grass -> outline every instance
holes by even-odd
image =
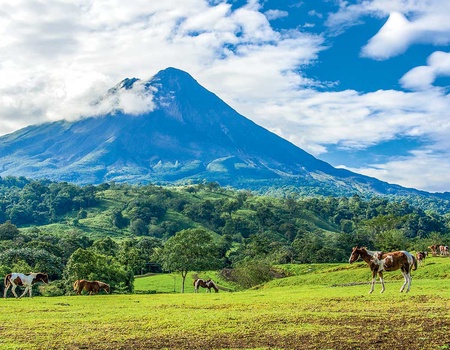
[[[185,294],[173,293],[173,275],[157,275],[136,279],[136,290],[155,289],[158,294],[110,295],[24,298],[20,300],[0,299],[0,349],[205,349],[399,349],[444,349],[450,346],[448,335],[450,328],[450,295],[449,280],[445,276],[450,269],[450,258],[429,258],[426,265],[415,271],[411,293],[398,293],[402,281],[395,277],[399,272],[391,272],[385,293],[379,294],[379,284],[372,295],[368,294],[369,284],[348,285],[352,282],[369,282],[370,270],[362,265],[334,264],[323,264],[287,266],[295,276],[274,281],[255,289],[241,292],[193,293],[188,287]],[[213,277],[211,273],[202,273],[202,277]],[[186,281],[192,281],[191,275]]]

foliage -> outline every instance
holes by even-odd
[[[0,265],[10,266],[11,270],[15,268],[20,270],[14,272],[30,273],[28,272],[44,272],[48,274],[50,279],[59,278],[62,276],[63,265],[61,259],[57,257],[45,250],[40,249],[22,248],[17,249],[9,249],[0,253]]]
[[[133,285],[134,275],[116,260],[109,256],[99,254],[92,250],[86,250],[80,248],[74,252],[68,261],[64,273],[64,279],[66,282],[66,288],[70,290],[70,288],[75,280],[83,279],[92,280],[99,280],[104,282],[110,284],[112,291],[117,286],[125,286],[127,292],[133,292]]]
[[[219,268],[220,264],[218,253],[218,247],[213,241],[212,235],[205,230],[201,229],[187,229],[179,232],[168,240],[160,250],[155,253],[156,260],[160,262],[163,268],[167,271],[175,271],[181,273],[182,279],[182,292],[184,292],[184,284],[186,276],[189,271],[198,271]]]
[[[232,279],[236,283],[243,288],[250,288],[270,281],[274,277],[271,273],[271,265],[268,261],[264,260],[249,260],[247,261],[242,261],[236,265],[235,269],[233,270]]]
[[[374,250],[426,250],[430,244],[450,244],[450,214],[445,214],[445,201],[432,203],[424,197],[367,196],[355,195],[348,197],[300,196],[288,186],[274,193],[273,197],[221,187],[216,183],[205,183],[166,187],[149,184],[135,185],[111,183],[81,187],[66,183],[56,183],[46,180],[34,181],[23,178],[6,177],[0,179],[0,264],[9,269],[45,269],[55,279],[65,278],[67,288],[76,268],[69,263],[77,250],[86,251],[86,259],[92,263],[87,274],[110,279],[109,275],[99,276],[99,269],[114,270],[121,276],[116,288],[130,290],[131,276],[161,271],[163,249],[174,248],[173,238],[182,232],[202,231],[211,236],[209,245],[214,246],[214,258],[203,253],[202,259],[214,263],[214,268],[236,268],[251,261],[264,261],[269,264],[345,262],[353,245],[366,246]],[[164,262],[163,268],[181,272],[185,277],[187,272],[174,263]],[[192,257],[190,271],[207,269]]]

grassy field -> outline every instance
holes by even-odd
[[[402,284],[401,272],[390,272],[385,293],[381,294],[379,283],[373,294],[368,295],[370,272],[364,265],[328,264],[285,266],[294,276],[273,281],[256,289],[238,292],[200,293],[194,294],[191,286],[192,276],[188,276],[185,294],[173,293],[173,289],[179,290],[180,276],[164,275],[150,276],[136,280],[136,291],[155,291],[157,294],[111,295],[24,298],[18,301],[12,298],[0,299],[0,349],[250,349],[450,349],[450,258],[428,258],[425,265],[414,271],[411,292],[407,294],[397,292]]]

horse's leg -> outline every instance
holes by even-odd
[[[370,295],[374,290],[374,286],[376,281],[376,274],[377,274],[376,270],[373,270],[372,273],[372,281],[371,288],[369,292]]]
[[[17,294],[16,294],[15,290],[17,286],[15,285],[13,285],[11,290],[13,293],[16,299],[17,298],[18,298]]]
[[[402,274],[404,278],[404,282],[400,290],[400,292],[403,292],[404,289],[409,280],[407,274],[407,273],[404,267],[402,267],[401,270]]]
[[[412,282],[412,277],[411,272],[412,266],[410,266],[409,263],[405,269],[405,277],[406,277],[408,281],[407,290],[406,288],[406,293],[410,291],[411,284]]]
[[[27,286],[24,291],[19,298],[20,299],[21,298],[28,292],[30,287],[28,286]]]
[[[410,291],[411,283],[412,283],[412,279],[411,272],[409,272],[407,273],[408,281],[408,285],[406,291],[406,293]]]
[[[11,284],[8,284],[5,286],[3,298],[6,298],[7,292],[8,290],[11,286]]]
[[[385,286],[384,282],[383,275],[382,271],[379,271],[378,273],[382,287],[381,292],[379,293],[383,293],[385,290]]]

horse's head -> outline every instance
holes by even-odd
[[[351,264],[355,262],[361,257],[361,253],[364,248],[353,247],[351,255],[349,259],[349,263]]]
[[[48,278],[48,274],[42,273],[37,273],[36,276],[36,281],[41,281],[46,284],[50,283],[49,282]]]

